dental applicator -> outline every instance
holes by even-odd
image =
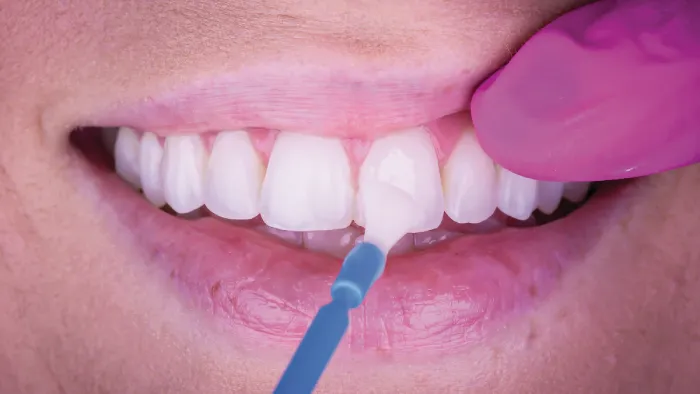
[[[274,391],[275,394],[304,394],[312,392],[349,326],[349,312],[361,304],[370,288],[383,273],[388,252],[413,226],[420,211],[410,196],[398,188],[382,183],[375,183],[361,192],[364,204],[365,228],[364,240],[353,248],[345,258],[335,281],[331,287],[331,302],[320,308],[309,327]]]

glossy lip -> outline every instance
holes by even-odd
[[[600,191],[581,208],[565,218],[540,227],[508,230],[493,234],[462,237],[422,252],[390,259],[385,274],[370,292],[364,304],[351,314],[351,327],[336,357],[370,355],[382,358],[401,356],[401,360],[458,353],[484,340],[507,320],[532,311],[538,302],[549,296],[570,268],[585,263],[586,257],[609,223],[620,217],[634,188],[616,187]],[[185,304],[218,317],[215,321],[231,331],[238,346],[252,350],[287,351],[297,343],[318,307],[328,301],[330,284],[339,267],[339,260],[286,246],[252,230],[232,226],[211,218],[190,222],[171,216],[151,206],[107,168],[90,166],[84,158],[76,156],[76,167],[97,201],[107,201],[118,215],[108,216],[115,238],[124,239],[146,261],[160,268],[163,276],[171,279]],[[99,149],[82,146],[90,153]]]
[[[300,131],[349,138],[367,138],[398,129],[423,124],[468,108],[472,90],[483,76],[464,70],[441,76],[427,75],[423,72],[417,75],[404,74],[400,77],[384,75],[380,72],[345,71],[307,66],[299,66],[293,70],[295,75],[281,74],[287,67],[257,67],[257,68],[174,88],[170,91],[135,99],[128,99],[96,115],[85,116],[77,125],[107,127],[127,126],[137,129],[151,131],[161,136],[256,127],[289,131]]]

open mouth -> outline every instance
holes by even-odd
[[[184,295],[182,301],[214,314],[248,341],[251,348],[282,343],[293,345],[300,339],[317,308],[328,301],[330,285],[346,252],[363,237],[363,204],[373,203],[362,197],[371,181],[381,177],[407,192],[423,207],[413,229],[392,249],[385,273],[360,308],[352,312],[346,347],[354,351],[409,352],[419,348],[451,353],[481,339],[493,328],[548,296],[568,268],[582,262],[615,207],[613,195],[618,188],[602,184],[541,182],[516,175],[494,164],[480,148],[467,114],[459,113],[425,124],[388,133],[373,139],[352,139],[256,128],[183,134],[154,133],[125,127],[76,129],[70,139],[86,159],[83,167],[95,179],[105,201],[109,200],[146,261],[156,264]]]

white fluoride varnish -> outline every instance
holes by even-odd
[[[365,212],[365,228],[364,241],[376,245],[386,256],[391,249],[421,218],[422,210],[408,194],[400,189],[389,184],[380,182],[374,182],[370,187],[366,186],[363,194],[366,199],[364,206]]]

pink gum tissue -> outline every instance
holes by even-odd
[[[424,125],[415,127],[422,127],[429,133],[435,149],[436,155],[441,166],[445,164],[458,140],[462,132],[473,131],[473,126],[467,114],[461,113],[442,118]],[[274,143],[280,131],[258,128],[245,128],[265,165],[267,165]],[[359,168],[366,156],[373,141],[365,139],[344,139],[343,144],[353,168]],[[211,151],[213,144],[218,133],[213,131],[200,134],[207,148]],[[164,137],[158,138],[163,143]]]

